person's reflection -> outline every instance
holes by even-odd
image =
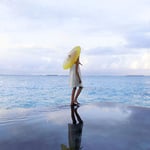
[[[76,106],[71,106],[71,111],[72,125],[70,122],[68,125],[68,134],[69,148],[66,147],[66,146],[62,144],[61,146],[62,150],[79,150],[82,148],[80,147],[81,145],[82,129],[83,127],[83,121],[80,116],[78,112],[77,113],[77,109],[80,107]]]

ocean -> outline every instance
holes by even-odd
[[[37,76],[27,75],[23,76],[7,75],[0,75],[0,109],[28,108],[48,108],[52,107],[55,108],[59,108],[70,104],[71,89],[69,86],[69,76],[47,76],[41,75]],[[109,102],[125,104],[126,105],[150,107],[150,76],[83,76],[83,82],[84,88],[78,100],[82,104],[80,105],[84,104],[100,102]]]

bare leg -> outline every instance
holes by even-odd
[[[75,96],[74,101],[75,102],[77,102],[77,99],[81,92],[83,88],[84,87],[79,87],[79,88]]]
[[[75,86],[72,90],[71,101],[71,105],[73,105],[74,101],[75,94],[76,90],[76,88]]]

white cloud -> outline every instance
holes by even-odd
[[[106,1],[98,0],[85,0],[81,1],[77,0],[64,0],[60,1],[56,0],[55,1],[43,0],[1,0],[0,5],[0,73],[33,74],[56,74],[54,73],[65,74],[61,67],[66,54],[72,48],[77,45],[81,45],[82,49],[81,57],[84,64],[83,68],[83,72],[87,73],[112,74],[114,73],[119,74],[137,73],[138,74],[149,74],[149,57],[150,47],[149,42],[150,38],[149,33],[150,11],[149,7],[150,3],[148,0],[104,0]]]
[[[98,57],[95,55],[88,55],[86,56],[85,65],[83,65],[89,72],[87,73],[96,74],[115,74],[113,75],[122,74],[120,75],[129,74],[144,74],[148,75],[150,72],[150,52],[146,52],[145,50],[145,52],[126,54],[119,54],[113,53],[110,55],[102,54],[100,55],[99,53]]]

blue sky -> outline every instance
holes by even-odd
[[[83,74],[117,75],[138,74],[150,75],[150,8],[150,0],[70,0],[57,0],[53,1],[49,0],[0,0],[0,74],[68,74],[68,71],[63,71],[62,64],[68,52],[75,46],[80,45],[82,49],[81,56],[81,60],[83,64],[82,69]]]

